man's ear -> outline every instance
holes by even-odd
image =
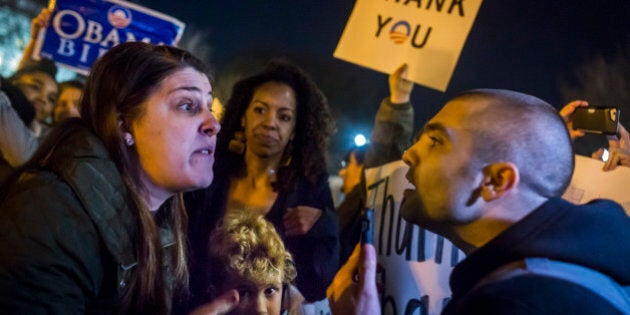
[[[484,169],[484,178],[481,187],[481,197],[487,202],[500,198],[517,186],[520,180],[519,171],[515,164],[508,162],[501,162],[488,165]]]

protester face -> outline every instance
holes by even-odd
[[[243,119],[245,131],[245,137],[247,141],[247,149],[256,155],[264,158],[281,157],[288,142],[293,138],[296,119],[296,98],[295,93],[292,88],[285,84],[276,82],[267,82],[258,87],[255,91]]]
[[[473,153],[473,140],[469,127],[466,123],[470,110],[466,103],[471,101],[455,101],[448,103],[440,112],[427,123],[420,137],[414,145],[404,153],[403,159],[410,167],[406,177],[416,187],[415,191],[405,191],[405,204],[401,210],[402,216],[409,221],[436,231],[440,230],[441,225],[464,224],[475,219],[479,214],[475,207],[478,193],[477,188],[482,180],[481,171],[474,170],[471,161]]]
[[[36,118],[38,121],[45,122],[51,116],[58,94],[58,87],[56,81],[48,74],[41,72],[34,72],[22,75],[13,82],[21,91],[29,102],[33,105],[36,113]]]
[[[343,194],[348,195],[354,188],[354,187],[360,184],[363,165],[358,163],[355,152],[351,152],[349,156],[348,160],[343,168],[339,171],[338,175],[342,178],[343,183],[341,189]]]
[[[53,114],[53,122],[58,123],[69,117],[80,117],[80,113],[79,109],[80,99],[82,95],[82,91],[80,89],[73,87],[65,87],[61,92],[55,106]]]
[[[239,292],[239,305],[232,311],[228,314],[235,315],[262,314],[275,315],[279,315],[282,308],[282,293],[283,288],[280,274],[276,278],[261,284],[245,279],[230,281],[234,285],[231,287]]]
[[[154,197],[165,199],[177,192],[201,188],[209,185],[213,178],[213,168],[216,136],[221,128],[210,110],[212,102],[212,88],[206,75],[189,67],[175,72],[164,79],[149,96],[143,105],[144,113],[139,119],[131,123],[130,132],[134,139],[139,161],[142,171],[141,180]],[[128,136],[125,131],[122,136]]]

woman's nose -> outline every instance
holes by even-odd
[[[217,135],[221,128],[219,123],[212,112],[208,111],[208,116],[204,121],[202,127],[202,132],[208,135],[209,136],[213,136]]]

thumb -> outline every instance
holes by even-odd
[[[230,311],[234,308],[239,304],[240,297],[238,292],[235,288],[224,293],[213,301],[212,304],[217,303],[217,314],[224,314]]]
[[[360,291],[364,291],[364,288],[373,286],[376,290],[376,274],[377,262],[375,250],[374,246],[370,244],[363,244],[361,250],[361,257],[359,265],[359,285]]]
[[[237,290],[233,289],[224,293],[220,296],[216,298],[211,302],[203,305],[194,310],[194,311],[188,315],[221,315],[226,314],[236,307],[239,303],[239,295]]]
[[[609,148],[619,148],[619,141],[617,139],[613,138],[609,138],[608,140],[609,146]]]
[[[597,149],[599,150],[594,151],[591,155],[592,158],[594,159],[601,160],[603,155],[604,149],[602,148]]]

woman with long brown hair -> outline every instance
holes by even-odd
[[[212,91],[206,65],[187,52],[176,48],[135,42],[116,46],[98,60],[92,68],[81,103],[81,118],[71,118],[55,128],[30,161],[18,171],[4,188],[0,197],[0,311],[27,314],[40,313],[69,314],[98,313],[169,314],[175,293],[187,290],[188,271],[185,247],[187,217],[180,192],[207,187],[213,179],[214,147],[220,126],[209,109],[212,102]]]

